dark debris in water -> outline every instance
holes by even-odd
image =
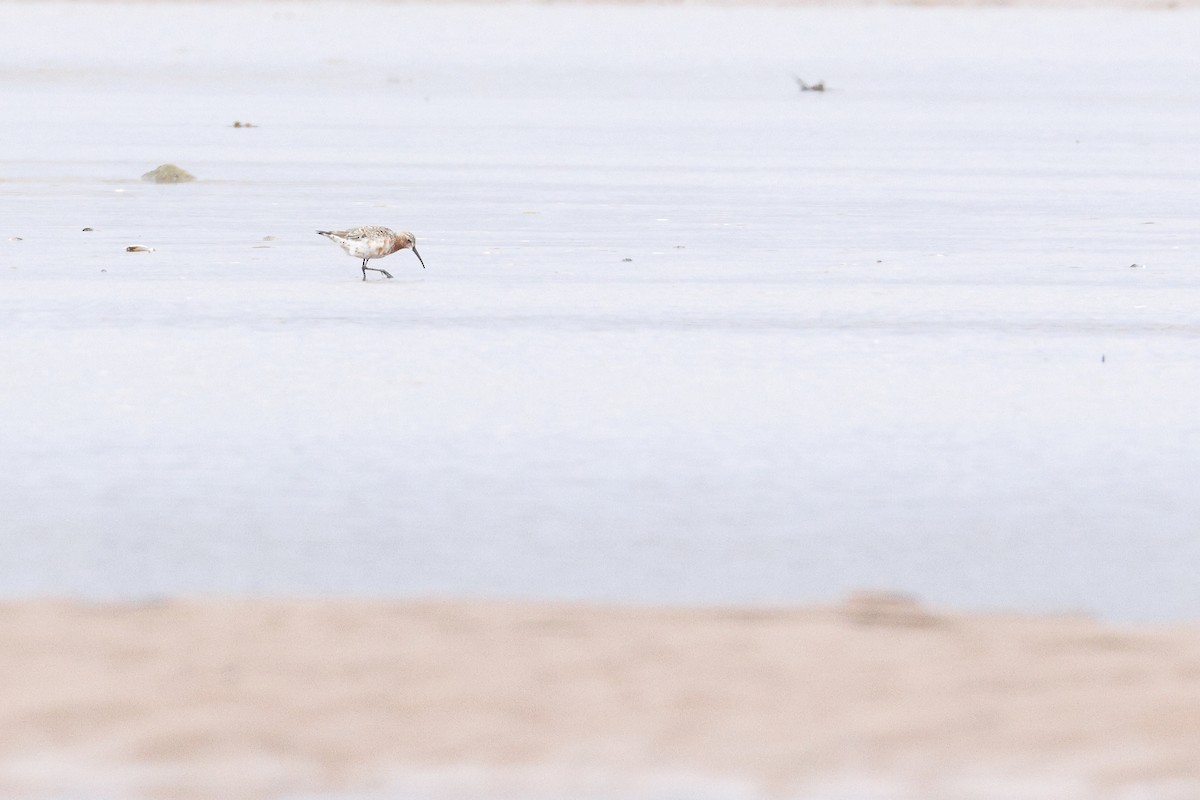
[[[799,77],[793,74],[793,78],[802,92],[825,92],[826,88],[823,80],[813,84],[809,84]]]

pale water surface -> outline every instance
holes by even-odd
[[[972,608],[1089,609],[1120,620],[1200,617],[1200,231],[1200,16],[1196,12],[321,4],[0,3],[0,594],[133,598],[163,593],[432,594],[704,603],[828,601],[862,585],[913,591],[932,603]],[[414,230],[428,270],[405,252],[381,262],[397,279],[361,283],[357,264],[313,231],[369,223]],[[137,178],[167,160],[199,176],[191,185],[155,186]],[[799,94],[789,72],[830,85],[827,94]]]

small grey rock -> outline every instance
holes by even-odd
[[[173,164],[162,164],[153,170],[142,175],[142,180],[151,181],[157,183],[178,183],[196,180],[194,176],[181,168]]]

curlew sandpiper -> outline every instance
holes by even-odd
[[[377,226],[363,226],[351,230],[335,231],[316,231],[321,235],[340,245],[346,253],[362,260],[362,274],[365,282],[367,270],[380,272],[389,279],[393,277],[387,270],[366,266],[371,258],[381,258],[403,249],[412,249],[424,269],[425,265],[415,246],[415,236],[410,232],[395,232],[385,227]]]

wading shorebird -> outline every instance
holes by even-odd
[[[394,277],[384,269],[367,267],[368,261],[373,258],[381,258],[403,249],[411,249],[425,269],[424,263],[415,246],[415,236],[410,232],[395,232],[385,227],[377,226],[363,226],[351,230],[339,231],[316,231],[321,235],[340,245],[347,254],[362,259],[362,274],[365,282],[367,270],[380,272],[389,279]]]

